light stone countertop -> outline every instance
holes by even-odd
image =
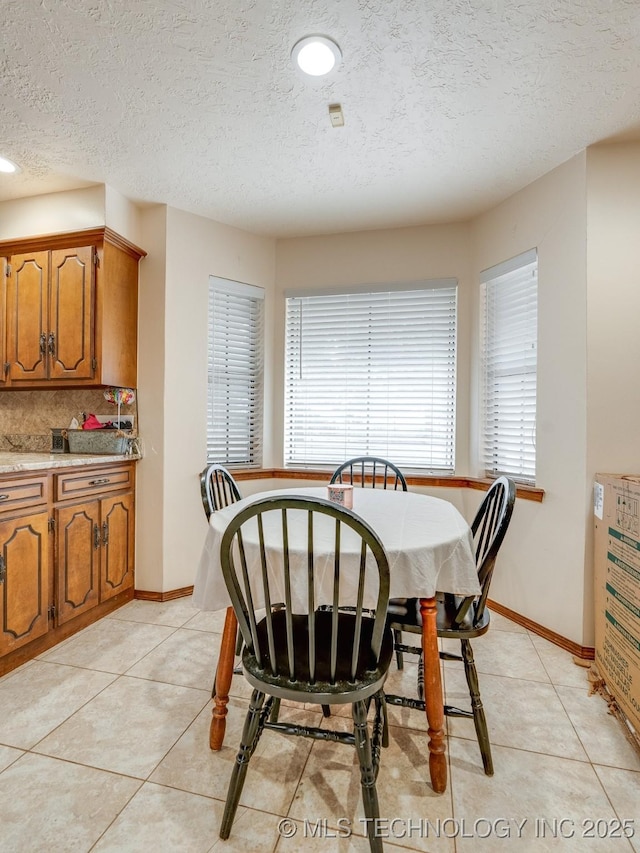
[[[43,453],[10,451],[8,452],[0,452],[0,474],[16,472],[26,472],[44,469],[61,468],[80,466],[94,466],[108,463],[134,461],[142,457],[138,454],[100,454]]]

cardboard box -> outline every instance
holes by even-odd
[[[595,526],[594,549],[595,591],[595,657],[598,670],[608,689],[636,732],[640,734],[640,476],[632,476],[597,474],[594,489],[594,516]]]

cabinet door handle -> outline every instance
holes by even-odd
[[[4,583],[6,576],[6,565],[4,557],[0,554],[0,583]]]
[[[89,481],[88,485],[94,486],[97,485],[107,484],[110,482],[110,478],[100,478],[93,480]]]
[[[46,346],[47,344],[46,335],[45,331],[40,334],[40,354],[44,356],[46,353]]]
[[[103,533],[102,538],[102,543],[104,546],[108,545],[109,539],[109,531],[108,522],[104,522],[102,528]]]
[[[94,549],[99,549],[101,544],[100,539],[100,529],[97,523],[94,526]]]
[[[48,350],[51,356],[55,356],[55,332],[50,332],[48,342]]]
[[[0,501],[4,501],[9,499],[11,495],[7,494],[0,494]]]

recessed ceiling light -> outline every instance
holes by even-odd
[[[0,156],[0,172],[5,173],[15,173],[20,171],[19,167],[9,159]]]
[[[297,67],[305,73],[311,76],[322,76],[327,74],[339,65],[342,56],[339,46],[332,40],[323,36],[308,36],[297,42],[292,51],[292,58]]]

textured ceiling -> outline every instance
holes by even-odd
[[[323,0],[4,0],[0,0],[0,152],[23,166],[20,176],[0,175],[0,200],[105,182],[136,202],[165,203],[261,234],[284,236],[410,225],[465,219],[491,206],[594,142],[640,127],[640,0]],[[289,54],[295,41],[313,32],[331,35],[342,47],[343,63],[324,81],[303,79],[293,71]],[[342,103],[346,126],[333,129],[328,118],[328,104]]]

